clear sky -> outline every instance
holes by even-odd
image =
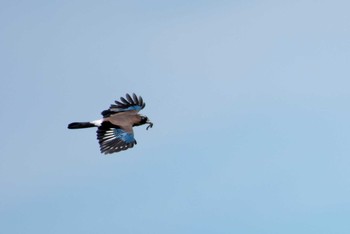
[[[0,2],[0,97],[2,132],[0,139],[0,233],[13,234],[111,233],[136,234],[191,234],[195,233],[284,234],[350,234],[350,91],[350,1],[327,0],[266,1],[190,0],[164,1],[157,0],[111,1],[35,1],[5,1]],[[154,122],[154,127],[147,132],[144,126],[134,129],[138,145],[130,150],[108,156],[100,155],[95,129],[67,130],[67,124],[74,121],[89,121],[101,118],[100,112],[127,92],[140,94],[147,104],[142,112]]]

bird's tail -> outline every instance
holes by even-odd
[[[96,127],[96,125],[90,122],[72,122],[74,123],[70,123],[68,126],[68,129],[76,129],[85,128]]]

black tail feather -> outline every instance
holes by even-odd
[[[76,129],[85,128],[96,127],[95,125],[89,122],[72,122],[74,123],[70,123],[68,126],[68,129]]]

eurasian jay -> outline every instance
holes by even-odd
[[[153,127],[153,123],[149,120],[147,116],[140,115],[138,112],[144,108],[145,104],[141,96],[137,97],[134,93],[132,96],[126,93],[126,98],[121,97],[120,101],[116,101],[106,110],[102,111],[103,118],[101,119],[89,122],[73,122],[68,125],[68,129],[75,129],[97,127],[97,140],[99,141],[101,153],[109,154],[125,150],[132,147],[137,143],[134,137],[133,127],[142,125],[149,124],[146,129]]]

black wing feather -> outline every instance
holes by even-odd
[[[125,131],[120,128],[116,127],[110,127],[102,126],[98,128],[97,133],[97,138],[99,142],[100,146],[100,151],[105,154],[109,154],[129,149],[130,148],[134,147],[135,144],[137,144],[136,140],[130,141],[132,142],[127,142],[122,139],[120,135],[115,135],[117,134],[113,131],[116,129],[120,129],[122,132]]]
[[[135,104],[134,101],[129,94],[126,94],[126,97],[129,103],[134,105]]]
[[[116,100],[115,103],[116,104],[111,104],[108,110],[104,110],[101,114],[104,116],[102,117],[108,117],[113,114],[120,113],[118,112],[133,111],[138,111],[142,110],[145,106],[145,104],[141,96],[137,96],[134,92],[132,95],[126,94],[126,98],[122,97],[121,96],[120,101]]]

